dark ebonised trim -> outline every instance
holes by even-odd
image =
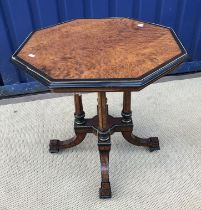
[[[187,53],[184,47],[179,40],[173,29],[168,27],[157,24],[141,21],[142,22],[150,24],[169,29],[178,45],[180,47],[181,53],[173,58],[162,64],[156,68],[151,70],[145,74],[139,77],[134,79],[130,78],[124,78],[120,79],[116,78],[112,79],[81,79],[77,80],[69,79],[62,80],[60,79],[56,80],[51,78],[47,75],[41,71],[17,56],[17,55],[23,47],[35,32],[30,33],[26,39],[13,55],[11,61],[12,62],[38,80],[42,83],[47,86],[51,89],[60,88],[104,88],[106,87],[111,88],[115,87],[124,88],[129,88],[142,87],[146,85],[152,81],[167,73],[176,67],[181,63],[188,59]],[[54,25],[54,26],[68,22],[72,21],[74,20],[69,20],[71,21],[67,21]],[[52,27],[53,26],[48,26],[48,27],[40,29],[41,30]],[[127,18],[133,20],[135,19],[129,18]]]

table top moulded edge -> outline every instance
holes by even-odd
[[[11,58],[11,62],[40,82],[45,85],[54,92],[91,92],[104,91],[115,92],[115,91],[119,92],[128,90],[131,91],[138,91],[157,80],[161,77],[171,72],[181,64],[189,58],[187,52],[172,28],[157,24],[143,21],[142,22],[169,29],[171,33],[179,47],[181,51],[181,53],[169,60],[155,68],[151,70],[147,73],[139,77],[134,79],[130,78],[112,79],[104,79],[106,78],[100,79],[74,79],[56,80],[51,78],[47,75],[38,69],[28,63],[24,60],[17,56],[19,52],[35,32],[41,30],[55,26],[61,24],[72,21],[77,19],[71,19],[73,20],[63,22],[43,28],[37,30],[30,33],[28,36],[18,49],[14,53]],[[138,19],[127,18],[132,20],[136,20]],[[98,18],[91,18],[94,19],[100,19]],[[120,18],[119,16],[114,18]]]

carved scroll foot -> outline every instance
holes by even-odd
[[[147,138],[146,139],[140,138],[132,134],[132,132],[122,132],[123,137],[130,143],[137,146],[145,146],[149,147],[150,152],[152,152],[156,150],[160,150],[159,141],[157,137],[153,137]]]
[[[55,140],[50,140],[49,148],[49,152],[52,153],[58,153],[60,150],[61,149],[69,148],[77,145],[81,143],[84,139],[86,135],[86,133],[80,133],[76,134],[73,138],[63,141],[58,140],[54,139]]]
[[[111,198],[111,189],[110,182],[101,182],[101,188],[99,190],[99,197],[102,199]]]
[[[49,147],[49,152],[52,153],[58,153],[60,148],[59,146],[60,140],[59,140],[53,139],[55,140],[50,140]]]
[[[149,148],[150,152],[152,152],[156,150],[160,150],[159,141],[157,137],[150,137],[149,140]]]

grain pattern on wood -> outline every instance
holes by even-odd
[[[107,127],[107,102],[106,93],[104,92],[98,92],[98,108],[99,124],[99,129],[101,130],[105,130]]]
[[[107,19],[80,19],[61,24],[35,32],[18,54],[19,57],[54,79],[84,79],[107,78],[137,78],[149,72],[156,67],[181,53],[181,51],[169,29],[150,24],[144,23],[143,27],[138,27],[142,22],[124,18],[109,18]]]

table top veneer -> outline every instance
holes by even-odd
[[[90,81],[91,84],[96,81],[100,83],[105,81],[115,83],[115,81],[124,81],[125,84],[127,79],[134,80],[133,87],[135,87],[135,81],[139,81],[156,71],[169,64],[168,69],[181,62],[180,58],[184,59],[186,53],[183,47],[171,29],[163,27],[153,24],[145,23],[135,20],[124,18],[107,18],[103,19],[78,19],[60,24],[34,32],[26,41],[13,57],[13,60],[27,67],[28,65],[28,71],[32,68],[32,75],[36,75],[52,82],[59,82],[64,86],[76,81],[78,86],[83,82]]]

